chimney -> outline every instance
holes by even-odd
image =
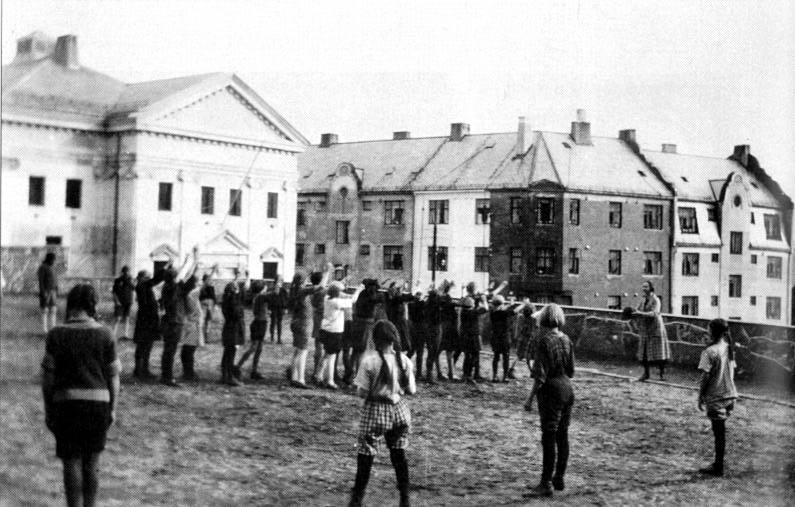
[[[17,52],[13,62],[30,62],[38,60],[48,56],[52,53],[55,41],[41,31],[35,31],[30,34],[17,40]]]
[[[470,126],[466,123],[452,123],[451,126],[450,141],[460,141],[469,134]]]
[[[410,133],[409,131],[395,131],[397,132],[393,132],[393,140],[406,140],[411,138]]]
[[[640,149],[636,139],[636,130],[634,129],[619,130],[619,139],[628,145],[635,153],[639,153]]]
[[[528,125],[524,116],[519,116],[518,120],[517,137],[517,144],[516,151],[517,155],[522,156],[529,150],[532,143],[532,133],[530,125]]]
[[[338,135],[333,133],[322,133],[321,136],[320,147],[329,147],[334,144],[338,144]]]
[[[77,37],[74,35],[64,35],[57,38],[53,55],[53,60],[57,63],[72,69],[77,69],[79,66],[77,51]]]
[[[571,123],[571,137],[574,142],[579,145],[591,145],[590,123],[586,121],[586,112],[582,109],[577,109],[577,121]]]
[[[748,165],[750,153],[750,145],[736,145],[734,148],[733,159],[740,163],[743,167],[747,167]]]
[[[677,152],[677,145],[675,144],[667,143],[663,143],[662,146],[662,151],[663,153],[676,154]]]

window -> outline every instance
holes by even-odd
[[[336,244],[349,244],[349,221],[336,221]]]
[[[751,306],[756,306],[757,302],[757,297],[755,296],[750,296],[750,300],[749,302]]]
[[[363,200],[362,203],[362,210],[365,211],[371,211],[373,207],[372,201],[370,200]]]
[[[172,210],[172,199],[173,183],[161,182],[159,183],[158,204],[158,210],[164,211],[168,211]]]
[[[428,247],[428,270],[431,271],[435,268],[436,271],[447,271],[448,253],[447,247],[443,247],[437,246],[436,249],[435,256],[433,247]]]
[[[648,229],[661,230],[663,227],[663,205],[653,205],[645,204],[643,210],[644,229]]]
[[[715,253],[711,254],[711,259],[713,263],[719,263],[719,258],[720,258],[718,253]]]
[[[305,203],[297,203],[297,210],[296,222],[297,226],[307,226],[306,211],[306,207]]]
[[[729,275],[729,298],[737,298],[742,297],[742,279],[741,275]]]
[[[781,297],[766,297],[766,318],[771,319],[777,320],[781,318]]]
[[[510,219],[512,224],[521,224],[521,197],[511,197],[509,202],[510,208]]]
[[[548,225],[554,223],[554,198],[538,198],[536,204],[536,224]]]
[[[609,202],[609,226],[612,228],[621,228],[622,224],[622,203],[616,202]]]
[[[214,214],[214,187],[201,186],[201,201],[200,208],[201,214]]]
[[[643,274],[648,275],[662,275],[662,252],[654,251],[644,251],[644,269]]]
[[[756,254],[752,254],[750,260],[751,264],[757,264],[758,262],[758,258]]]
[[[569,274],[579,274],[580,264],[580,256],[578,248],[569,248],[569,261],[570,259],[569,268]]]
[[[384,264],[384,270],[403,270],[403,246],[383,246]]]
[[[368,244],[361,244],[359,250],[359,254],[362,256],[369,256],[370,254],[370,245]]]
[[[717,221],[717,213],[716,208],[712,207],[711,207],[707,209],[707,215],[708,221],[715,222]]]
[[[775,256],[771,256],[767,258],[767,278],[780,279],[782,278],[782,258]]]
[[[476,199],[476,210],[475,223],[480,225],[481,224],[488,224],[490,215],[490,199]]]
[[[555,251],[553,248],[538,248],[536,251],[536,273],[539,275],[551,275],[555,273],[556,264]]]
[[[325,199],[321,199],[315,202],[315,211],[320,212],[325,212],[327,209],[327,203]]]
[[[776,240],[781,240],[781,234],[780,217],[775,214],[764,214],[764,222],[766,233],[767,239]]]
[[[447,224],[449,220],[449,200],[429,200],[429,224]]]
[[[31,176],[29,179],[29,205],[43,206],[45,203],[45,177],[39,177]]]
[[[229,198],[229,216],[241,216],[242,206],[242,189],[230,189]]]
[[[719,297],[715,295],[712,295],[710,299],[712,308],[713,307],[717,307],[719,304]]]
[[[326,252],[326,245],[323,243],[317,243],[315,246],[315,254],[318,255],[324,255]]]
[[[46,236],[45,239],[45,244],[48,245],[61,245],[62,243],[62,236]]]
[[[621,250],[609,250],[608,270],[608,274],[615,275],[621,275],[621,260],[622,254]]]
[[[699,311],[698,306],[698,296],[682,296],[681,314],[684,315],[697,316]]]
[[[76,179],[66,179],[66,192],[65,207],[70,208],[77,209],[81,208],[82,184],[82,180]]]
[[[622,310],[622,297],[619,295],[607,295],[607,305],[608,309],[617,310]]]
[[[348,274],[348,265],[344,265],[338,264],[334,266],[334,280],[339,281],[343,281]]]
[[[699,253],[683,253],[682,270],[682,276],[699,276]]]
[[[742,254],[743,240],[743,232],[731,231],[730,236],[730,254]]]
[[[680,207],[678,211],[680,230],[683,233],[694,234],[698,234],[698,227],[696,215],[696,209],[692,207]]]
[[[489,256],[489,247],[475,247],[474,270],[476,272],[488,272],[490,267]]]
[[[509,262],[509,272],[513,274],[521,274],[522,272],[523,259],[522,250],[520,247],[511,247],[509,253],[510,257]]]
[[[572,199],[569,204],[569,224],[577,226],[580,222],[580,199]]]
[[[274,218],[272,219],[278,218],[278,197],[279,197],[278,193],[269,192],[267,195],[267,218]]]
[[[752,212],[751,211],[750,218],[750,222],[751,224],[755,224],[755,214]]]
[[[399,200],[397,201],[384,201],[384,224],[389,225],[403,225],[404,205],[404,201]]]
[[[301,243],[296,244],[295,263],[298,266],[303,266],[305,259],[305,251],[306,245]]]

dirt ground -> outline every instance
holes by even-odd
[[[549,500],[526,499],[522,494],[539,479],[540,449],[537,416],[520,409],[529,387],[526,368],[519,371],[521,378],[509,384],[482,384],[477,387],[457,383],[421,384],[419,393],[411,399],[414,426],[409,453],[415,505],[625,505],[679,504],[698,505],[793,505],[795,495],[795,409],[773,403],[743,399],[728,424],[728,473],[724,479],[703,479],[695,470],[711,461],[712,443],[708,420],[695,408],[695,392],[583,373],[575,378],[576,400],[570,434],[572,447],[566,490]],[[125,368],[117,422],[111,430],[103,459],[100,496],[102,505],[345,505],[355,470],[355,440],[359,402],[351,393],[322,390],[300,391],[288,387],[282,377],[291,352],[289,332],[285,326],[287,345],[265,345],[265,380],[230,389],[217,383],[220,346],[212,343],[198,352],[200,382],[172,388],[130,380],[133,348],[129,341],[120,342],[119,351]],[[44,338],[35,332],[38,324],[34,298],[6,299],[2,302],[0,381],[0,505],[61,505],[63,501],[59,462],[54,455],[54,440],[44,427],[38,378]],[[388,456],[382,453],[376,460],[367,498],[370,505],[397,505],[397,496]],[[490,374],[490,361],[483,357],[484,371]],[[152,355],[159,360],[159,346]]]

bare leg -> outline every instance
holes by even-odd
[[[118,329],[121,319],[121,317],[116,317],[114,320],[114,324],[112,330],[112,335],[114,340],[118,339],[117,338]]]
[[[99,483],[98,475],[99,469],[99,453],[92,453],[84,456],[82,462],[83,485],[82,483],[83,501],[84,507],[92,507],[96,504],[96,500]]]
[[[306,362],[308,354],[308,351],[304,349],[305,350],[299,350],[297,361],[297,368],[298,372],[296,380],[304,385],[305,381]]]
[[[68,507],[80,507],[82,498],[82,470],[80,458],[69,458],[63,460],[63,477],[66,499]]]
[[[41,318],[41,323],[43,332],[46,336],[49,330],[48,323],[49,323],[48,316],[48,311],[45,307],[45,309],[42,309]]]
[[[130,324],[130,317],[128,316],[124,318],[124,337],[129,338],[130,336],[129,330]]]
[[[453,351],[446,351],[447,366],[448,372],[448,378],[451,380],[455,379],[455,368],[453,356]]]
[[[58,307],[54,306],[49,309],[50,313],[50,329],[54,328],[57,324],[57,308]]]

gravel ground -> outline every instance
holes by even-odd
[[[282,378],[292,347],[266,344],[264,379],[233,389],[217,384],[220,347],[212,343],[197,353],[201,382],[173,388],[135,382],[128,378],[133,351],[130,342],[122,341],[119,352],[126,367],[118,416],[102,460],[101,505],[345,505],[355,470],[355,440],[359,401],[349,393],[324,390],[299,391],[289,388]],[[689,504],[694,505],[792,505],[795,500],[795,409],[756,400],[742,400],[729,422],[728,473],[724,479],[704,479],[694,471],[711,460],[712,442],[708,420],[696,410],[693,391],[587,374],[575,378],[576,402],[570,432],[572,447],[566,490],[543,502],[553,505]],[[541,467],[537,415],[520,410],[529,385],[525,370],[519,370],[523,377],[509,384],[482,384],[476,387],[458,383],[420,384],[420,392],[410,400],[415,423],[409,452],[415,505],[522,505],[534,502],[522,494],[537,482]],[[44,427],[38,380],[44,340],[35,334],[36,313],[6,299],[2,304],[0,376],[0,505],[62,505],[60,463],[54,456],[54,440]],[[397,505],[397,496],[388,455],[377,457],[367,497],[371,505]],[[490,373],[490,361],[484,358],[485,373]],[[160,358],[157,346],[152,357]]]

